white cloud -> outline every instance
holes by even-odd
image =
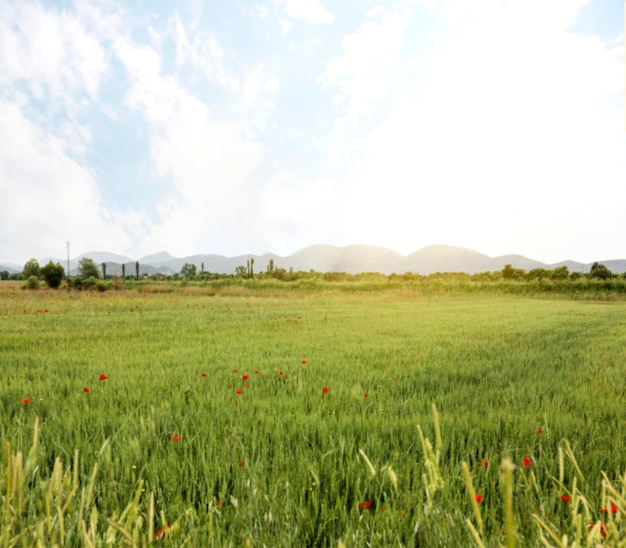
[[[612,206],[606,202],[626,203],[626,171],[625,138],[619,113],[604,106],[603,100],[622,91],[623,59],[620,48],[608,46],[595,37],[579,37],[564,30],[576,14],[565,9],[560,20],[556,9],[548,11],[552,32],[538,22],[539,5],[533,16],[524,12],[524,26],[518,26],[520,3],[482,2],[485,17],[479,16],[456,26],[428,68],[426,82],[400,96],[390,116],[360,142],[361,162],[350,169],[345,189],[352,205],[345,224],[351,231],[348,238],[383,244],[395,238],[399,251],[407,252],[434,241],[467,246],[495,254],[514,252],[564,258],[576,252],[592,232],[597,240],[587,245],[589,255],[573,259],[588,260],[603,250],[617,249],[625,213],[622,205]],[[464,2],[447,2],[446,21],[455,21],[469,9]]]
[[[84,92],[90,100],[97,100],[100,84],[106,69],[106,56],[98,40],[93,37],[78,18],[66,12],[60,13],[48,10],[38,3],[25,1],[17,3],[4,2],[0,6],[0,78],[4,83],[25,84],[38,100],[47,97],[67,104],[76,102],[77,97],[73,96],[72,101],[68,101],[68,96]]]
[[[260,199],[264,222],[264,236],[273,251],[279,254],[287,254],[295,252],[293,241],[299,242],[301,246],[323,242],[342,242],[344,234],[342,219],[349,218],[349,212],[345,210],[345,204],[342,200],[341,191],[336,182],[325,179],[310,180],[292,171],[276,165],[270,181],[263,190]]]
[[[353,122],[362,118],[369,120],[376,106],[386,100],[395,83],[390,72],[398,63],[403,43],[403,37],[406,21],[404,17],[395,12],[389,13],[379,9],[370,11],[368,21],[356,32],[346,35],[342,41],[344,53],[330,63],[327,69],[319,78],[319,82],[323,87],[340,89],[334,98],[343,114],[342,121]]]
[[[0,193],[4,198],[0,203],[0,215],[7,230],[0,232],[0,249],[9,257],[23,261],[30,257],[63,256],[63,248],[66,240],[72,240],[73,249],[92,250],[92,246],[108,249],[122,251],[128,246],[129,240],[124,231],[126,217],[118,213],[108,214],[102,210],[97,186],[91,174],[68,156],[66,143],[61,139],[40,129],[26,118],[17,106],[0,101]],[[114,215],[117,222],[111,222]]]
[[[126,97],[126,104],[144,114],[150,129],[150,144],[153,169],[156,176],[172,181],[172,192],[167,201],[160,206],[162,218],[141,243],[144,247],[155,241],[159,242],[159,249],[177,249],[191,251],[219,227],[227,226],[232,220],[232,212],[239,204],[242,212],[247,212],[251,204],[251,196],[246,196],[250,179],[253,173],[260,168],[264,158],[264,150],[249,133],[246,125],[230,120],[223,115],[218,118],[203,101],[186,91],[173,78],[162,76],[159,54],[148,46],[135,44],[128,41],[118,41],[117,51],[128,72],[132,83]],[[256,95],[258,84],[253,74],[243,87],[244,92]],[[240,235],[229,226],[228,236],[234,244]],[[249,226],[245,219],[242,225]]]
[[[321,24],[332,23],[334,20],[334,15],[327,9],[321,5],[318,0],[274,0],[275,3],[285,6],[287,15],[293,18],[303,20],[313,24]]]

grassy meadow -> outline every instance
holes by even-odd
[[[166,545],[171,546],[591,546],[626,546],[626,303],[462,292],[428,294],[400,286],[391,291],[257,290],[233,287],[212,292],[195,286],[162,293],[155,287],[105,292],[27,291],[7,282],[0,284],[0,394],[2,546]]]

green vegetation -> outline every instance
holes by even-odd
[[[61,284],[65,275],[64,268],[57,262],[56,264],[50,261],[41,269],[41,274],[49,287],[53,289],[58,288]]]
[[[139,291],[82,292],[24,291],[9,282],[0,285],[0,361],[3,389],[0,393],[0,425],[6,446],[0,457],[5,474],[0,480],[3,508],[2,546],[142,544],[153,542],[198,546],[405,546],[592,545],[603,542],[618,546],[626,540],[626,467],[624,385],[625,303],[559,298],[544,299],[489,290],[468,292],[469,282],[431,279],[429,284],[383,278],[384,282],[327,281],[320,286],[254,279],[236,280],[239,285],[138,284]],[[514,281],[475,285],[509,287]]]

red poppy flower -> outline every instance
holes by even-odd
[[[208,375],[204,372],[202,373],[201,374],[202,377],[206,377]]]
[[[171,525],[168,524],[165,529],[165,530],[162,528],[158,528],[158,529],[155,535],[155,540],[159,540],[164,538],[165,533],[171,529],[172,528]]]
[[[571,497],[566,495],[561,495],[560,497],[563,502],[569,502],[571,501]]]
[[[537,434],[541,434],[545,432],[544,431],[541,427],[539,427],[536,432]]]
[[[614,504],[613,503],[610,507],[610,511],[612,514],[616,514],[618,510],[617,506]],[[607,507],[604,507],[599,510],[603,513],[608,514],[609,510],[608,511]]]
[[[132,308],[130,308],[130,312],[134,312],[134,309]]]
[[[259,373],[258,369],[257,371],[254,372],[255,375],[258,375]]]
[[[530,457],[529,456],[525,456],[523,459],[523,461],[522,465],[525,467],[529,467],[533,466],[533,463]]]
[[[25,405],[27,405],[31,402],[30,398],[26,397],[22,399],[22,403]]]
[[[245,374],[240,377],[244,380],[247,380],[248,379],[248,375]]]
[[[107,380],[108,377],[105,374],[101,374],[99,377],[99,381],[102,381]]]
[[[482,503],[484,499],[483,498],[481,494],[476,494],[475,499],[477,503]]]
[[[237,374],[235,373],[238,373],[238,371],[239,370],[235,369],[234,368],[233,373]]]
[[[242,390],[240,389],[238,389],[234,392],[238,395],[241,395],[242,394]]]
[[[304,365],[308,364],[307,363],[307,360],[302,360],[301,364],[302,363]]]
[[[178,442],[180,439],[181,438],[177,435],[174,435],[172,438],[172,439],[174,442]]]
[[[90,391],[90,389],[88,387],[84,387],[83,390],[84,393],[89,393]]]
[[[485,467],[488,467],[489,465],[489,461],[485,459],[481,460],[480,464]]]
[[[367,500],[366,501],[360,502],[359,505],[359,509],[364,510],[362,509],[367,509],[371,508],[372,504],[371,501]]]
[[[364,392],[363,397],[367,398],[369,395],[368,393],[365,393]]]
[[[322,390],[323,393],[327,393],[329,392],[329,388],[325,387],[323,387]]]
[[[604,525],[604,521],[599,521],[600,529],[600,533],[602,537],[606,537],[607,535],[606,529],[605,529]],[[588,528],[591,532],[594,529],[596,524],[590,524],[589,526],[588,524]]]
[[[237,462],[237,466],[242,467],[244,466],[244,462],[240,460],[238,461]]]
[[[283,371],[279,371],[278,373],[279,375],[283,375]]]

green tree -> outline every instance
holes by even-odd
[[[103,279],[106,279],[106,269],[107,267],[106,262],[103,262],[101,266],[102,268],[102,275]]]
[[[39,278],[40,274],[40,265],[36,259],[33,258],[28,261],[25,264],[22,272],[22,276],[26,279],[30,278],[32,276]]]
[[[275,267],[274,263],[274,259],[270,259],[267,268],[267,272],[271,272],[270,273],[274,271]]]
[[[563,265],[552,270],[552,278],[558,280],[564,280],[568,279],[570,274],[567,266]]]
[[[56,264],[50,261],[45,266],[41,268],[41,273],[46,283],[49,287],[53,289],[57,289],[60,285],[64,277],[65,273],[64,269],[58,261]]]
[[[139,272],[140,266],[138,261],[135,263],[136,279],[139,279]]]
[[[613,277],[613,273],[604,265],[596,262],[594,262],[590,270],[589,274],[591,278],[600,279],[609,279]]]
[[[122,265],[122,278],[125,279],[126,275],[126,266],[124,262]]]
[[[8,280],[9,278],[9,272],[6,270],[4,270],[0,272],[0,280]]]
[[[249,266],[248,265],[248,269],[244,265],[240,265],[235,268],[235,275],[238,277],[242,277],[246,276],[247,272],[249,270]]]
[[[502,277],[506,280],[515,280],[519,279],[525,275],[524,269],[513,268],[511,264],[506,264],[502,271]]]
[[[185,263],[182,268],[181,271],[181,275],[184,277],[192,277],[196,275],[196,270],[197,272],[196,266],[195,264]]]
[[[78,267],[79,274],[82,279],[93,278],[100,278],[100,273],[98,268],[93,259],[86,257],[82,257],[79,262]]]

